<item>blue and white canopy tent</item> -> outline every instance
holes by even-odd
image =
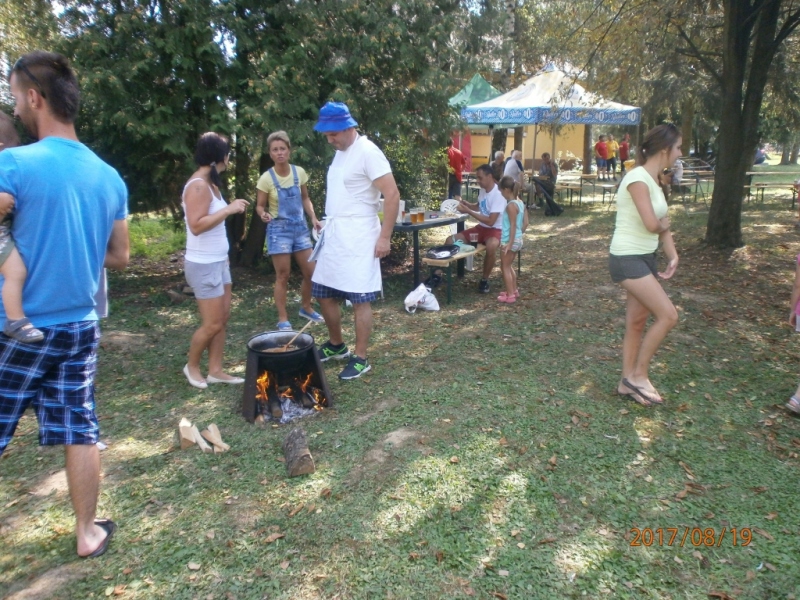
[[[544,69],[513,90],[484,102],[464,107],[461,112],[462,117],[469,125],[510,126],[546,124],[550,125],[586,125],[631,126],[639,124],[641,117],[640,108],[607,100],[596,94],[588,91],[563,72],[549,63]]]

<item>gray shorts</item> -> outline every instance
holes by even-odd
[[[623,256],[609,255],[609,269],[613,283],[619,283],[627,279],[639,279],[651,274],[655,277],[657,276],[656,252],[643,255],[631,255]]]
[[[11,232],[11,219],[5,219],[0,224],[0,266],[2,266],[15,248],[15,244]]]
[[[211,299],[221,297],[224,293],[224,286],[232,282],[229,265],[229,260],[225,260],[212,263],[197,263],[185,260],[184,270],[187,283],[193,288],[194,294],[196,299]]]

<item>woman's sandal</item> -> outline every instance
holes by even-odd
[[[792,396],[787,404],[785,405],[787,409],[796,414],[800,414],[800,400],[796,396]]]
[[[12,320],[7,319],[2,332],[7,336],[21,343],[36,343],[41,342],[44,338],[43,332],[33,326],[27,317],[23,317],[22,319]]]
[[[628,379],[624,378],[622,380],[622,384],[631,390],[637,396],[643,400],[643,402],[636,401],[644,406],[663,405],[664,403],[662,399],[651,395],[642,388],[632,384]],[[633,397],[633,395],[629,393],[630,394],[622,394]]]

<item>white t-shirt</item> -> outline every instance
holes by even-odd
[[[326,214],[331,217],[349,210],[360,212],[356,201],[373,207],[376,215],[379,205],[380,192],[373,182],[377,179],[391,172],[390,164],[380,149],[366,137],[359,135],[352,145],[343,151],[337,151],[331,164],[330,168],[340,168],[344,170],[344,185],[349,194],[348,199],[330,198],[331,186],[328,186],[328,195],[326,199]],[[345,207],[341,204],[342,200],[351,206]]]
[[[519,176],[521,172],[519,165],[517,160],[512,158],[508,160],[504,168],[503,176],[511,176],[515,181],[519,181]]]
[[[488,216],[493,213],[498,213],[498,217],[492,226],[479,222],[479,226],[501,229],[503,214],[508,203],[499,190],[498,186],[494,185],[493,189],[487,192],[481,188],[479,192],[478,200],[479,210],[482,215]]]

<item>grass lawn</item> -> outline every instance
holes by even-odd
[[[651,410],[616,397],[625,296],[607,275],[607,250],[615,214],[597,202],[568,209],[560,219],[533,214],[523,255],[522,298],[514,305],[499,305],[500,277],[496,270],[490,295],[477,294],[477,271],[455,284],[453,304],[447,305],[440,287],[441,312],[407,315],[401,305],[411,283],[407,271],[386,278],[386,301],[376,303],[370,373],[359,380],[341,383],[336,376],[341,362],[326,368],[336,407],[303,422],[318,469],[314,475],[287,480],[280,445],[290,428],[250,425],[240,417],[241,387],[215,385],[203,392],[188,386],[182,374],[189,336],[198,323],[194,303],[172,304],[164,291],[181,281],[181,262],[137,260],[127,272],[112,277],[112,316],[104,323],[97,392],[104,450],[99,515],[113,517],[120,527],[106,556],[89,562],[77,559],[61,449],[38,448],[35,417],[26,415],[0,464],[0,595],[12,598],[327,599],[800,598],[800,421],[782,409],[799,380],[796,336],[785,321],[800,238],[786,196],[768,194],[765,204],[746,203],[743,219],[747,246],[731,252],[708,251],[701,243],[707,214],[700,205],[670,208],[681,265],[665,288],[678,308],[681,321],[655,359],[651,377],[668,402]],[[227,362],[231,373],[244,374],[246,339],[275,325],[271,268],[234,272],[234,303],[228,335]],[[174,430],[184,415],[202,428],[216,422],[231,450],[218,456],[174,449]],[[353,344],[352,311],[345,311],[346,340]],[[324,342],[324,325],[309,330]],[[294,279],[290,299],[300,291]]]

